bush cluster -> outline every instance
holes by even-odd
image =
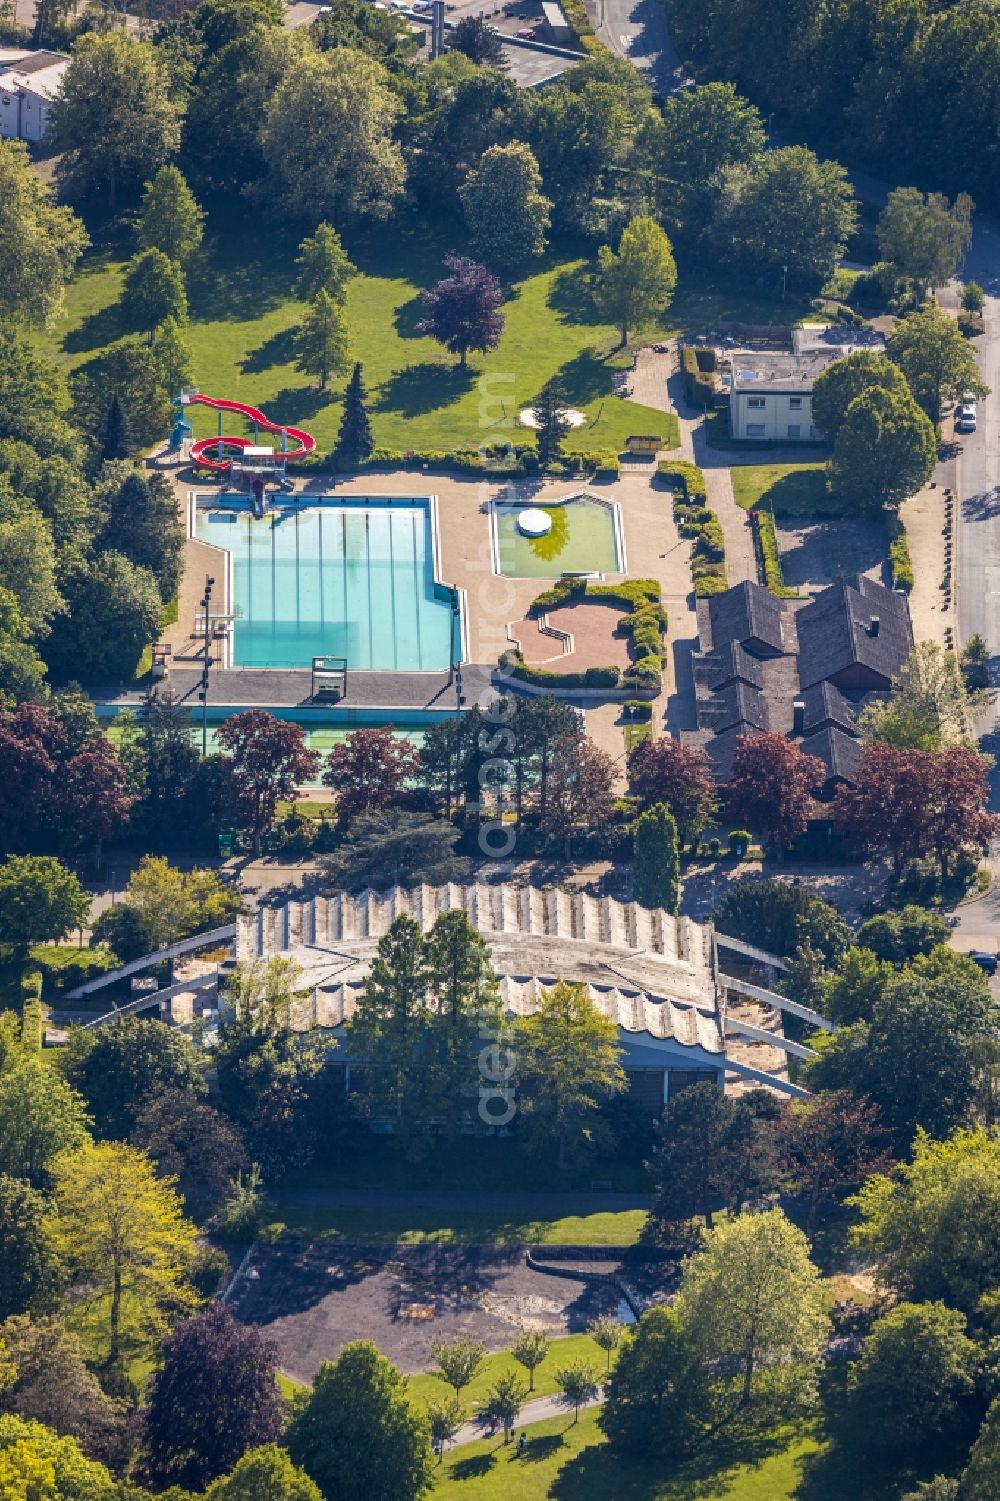
[[[618,666],[592,667],[580,672],[556,672],[526,664],[518,651],[512,649],[501,655],[500,667],[512,677],[525,682],[555,689],[607,688],[616,687],[624,680]]]
[[[622,681],[635,680],[644,688],[658,684],[662,673],[663,635],[667,628],[667,615],[660,603],[660,586],[656,580],[640,578],[612,582],[565,577],[536,597],[529,609],[529,614],[538,615],[575,600],[609,603],[626,609],[618,625],[629,635],[633,662]],[[556,674],[562,682],[566,674]]]
[[[695,594],[701,596],[722,592],[728,587],[723,528],[717,516],[706,504],[707,495],[703,472],[698,466],[683,460],[662,460],[657,467],[660,480],[673,490],[673,511],[681,536],[693,541],[692,570]]]

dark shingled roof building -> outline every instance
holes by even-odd
[[[817,796],[831,797],[838,784],[854,781],[862,754],[857,734],[857,714],[870,697],[885,694],[913,647],[913,637],[906,597],[862,575],[832,585],[803,605],[780,600],[756,583],[747,581],[698,603],[700,651],[694,659],[699,730],[686,737],[704,746],[718,780],[729,780],[738,737],[768,731],[786,734],[826,765],[829,776]]]

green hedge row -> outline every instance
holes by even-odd
[[[35,995],[24,996],[24,980],[30,977],[25,976],[22,982],[22,999],[21,1040],[27,1050],[36,1052],[41,1050],[43,1043],[43,1014],[40,998]],[[41,985],[41,976],[34,971],[31,978]]]
[[[528,475],[542,472],[535,446],[529,443],[494,445],[480,449],[438,450],[401,450],[383,447],[374,449],[369,459],[363,464],[351,467],[352,472],[383,466],[440,469],[469,474]],[[591,474],[597,479],[612,480],[618,478],[620,471],[619,455],[613,450],[600,450],[593,452],[567,451],[559,462],[546,466],[545,473],[563,477],[575,477]],[[306,476],[332,471],[329,455],[312,454],[303,458],[290,460],[287,465],[288,474]]]
[[[529,608],[530,615],[543,614],[572,600],[587,600],[621,606],[626,610],[619,623],[629,635],[633,665],[630,671],[645,681],[662,673],[663,636],[668,626],[667,614],[660,604],[660,586],[657,580],[644,578],[628,579],[617,582],[568,578],[559,581],[536,597]]]
[[[769,511],[755,510],[750,513],[750,520],[763,564],[765,585],[772,594],[782,598],[799,598],[799,590],[785,585],[774,520]]]
[[[673,511],[681,536],[693,541],[692,572],[695,594],[702,597],[724,591],[728,586],[725,558],[725,540],[721,521],[707,505],[707,493],[703,471],[696,465],[684,460],[662,460],[658,465],[658,474],[661,480],[673,490]]]
[[[689,345],[683,345],[681,351],[681,367],[686,401],[691,405],[706,410],[713,405],[716,387],[715,362],[714,350],[697,350]]]
[[[896,516],[890,524],[889,560],[891,565],[893,587],[909,593],[914,588],[915,579],[906,531],[900,519]]]
[[[518,651],[510,650],[501,655],[500,665],[503,670],[516,679],[539,686],[547,686],[569,689],[617,687],[623,678],[618,666],[593,667],[580,672],[556,672],[526,664]]]

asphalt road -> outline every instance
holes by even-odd
[[[597,34],[609,49],[630,61],[637,67],[650,71],[654,87],[665,94],[685,85],[688,79],[668,29],[663,0],[588,0],[587,9]]]

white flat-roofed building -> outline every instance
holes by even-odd
[[[26,52],[22,49],[2,48],[0,52],[0,134],[3,138],[39,142],[45,135],[51,103],[58,92],[70,60],[66,55],[50,51]]]
[[[824,435],[815,425],[812,414],[812,391],[815,381],[831,364],[860,349],[880,351],[885,345],[881,336],[870,331],[807,325],[792,332],[792,351],[736,351],[730,358],[730,426],[734,439],[789,443],[822,441]]]

